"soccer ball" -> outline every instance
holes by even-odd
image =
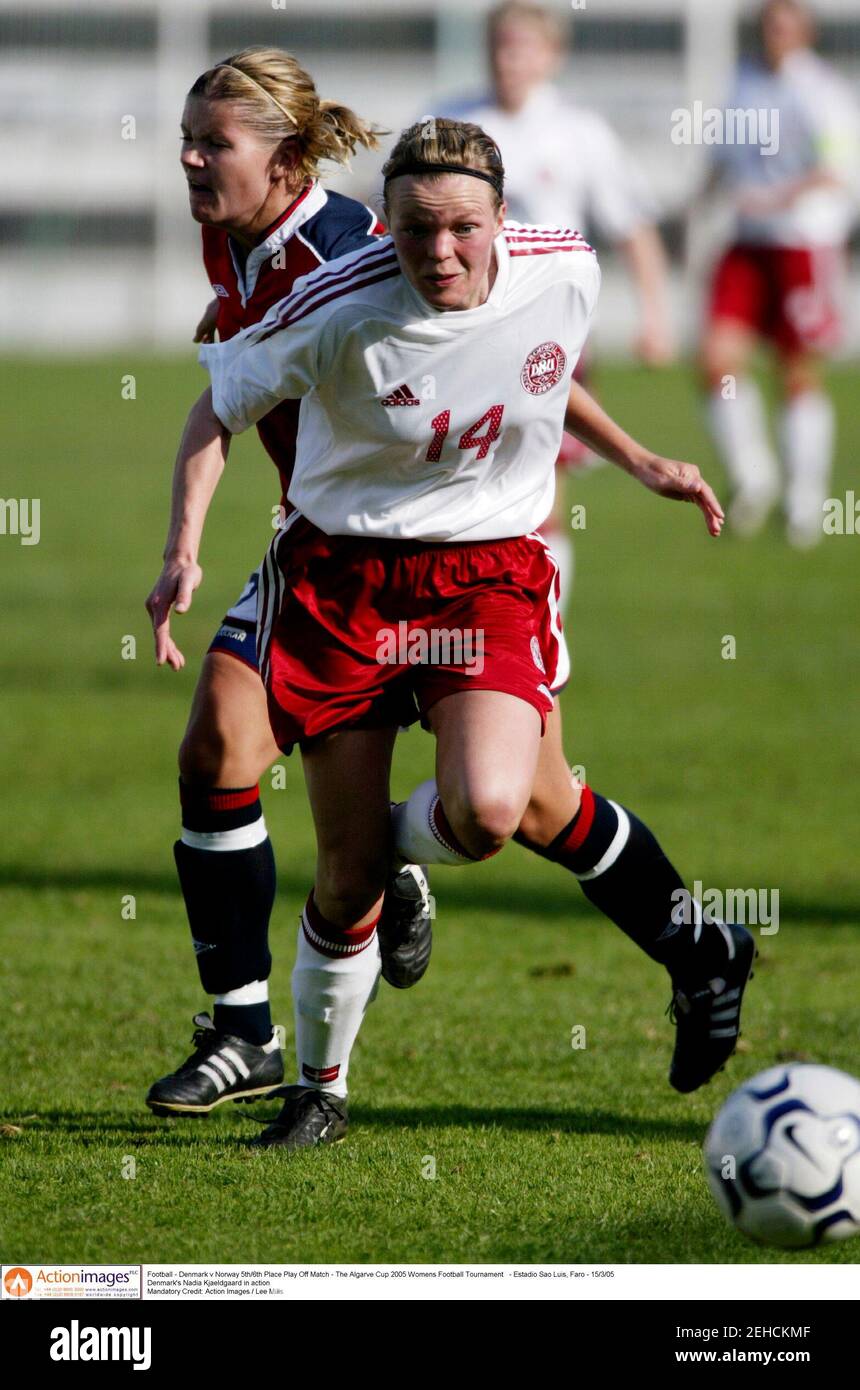
[[[766,1069],[737,1089],[717,1114],[704,1144],[705,1167],[711,1192],[727,1220],[752,1239],[785,1248],[800,1248],[848,1237],[860,1231],[860,1080],[828,1066],[793,1064]]]

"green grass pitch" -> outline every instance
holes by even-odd
[[[180,676],[154,667],[143,600],[160,566],[171,464],[185,411],[204,381],[193,363],[129,355],[88,362],[6,361],[4,496],[41,498],[41,542],[29,547],[3,535],[2,756],[7,815],[0,850],[3,1028],[0,1253],[3,1261],[855,1262],[857,1242],[796,1256],[757,1249],[721,1222],[702,1179],[699,1148],[711,1115],[737,1082],[781,1058],[810,1058],[860,1072],[860,914],[856,824],[858,536],[831,537],[809,555],[788,551],[776,526],[755,543],[709,540],[697,511],[657,499],[609,466],[571,482],[568,500],[586,504],[571,617],[575,675],[564,697],[567,754],[602,792],[623,800],[652,825],[685,876],[710,886],[779,889],[781,930],[763,940],[739,1054],[711,1087],[684,1099],[665,1081],[672,1041],[666,977],[585,902],[571,877],[514,847],[474,870],[436,870],[436,947],[428,977],[409,994],[382,985],[357,1045],[352,1072],[353,1126],[345,1145],[295,1156],[248,1152],[248,1107],[224,1107],[206,1122],[157,1121],[142,1105],[148,1084],[187,1054],[192,1013],[203,1006],[171,857],[178,821],[174,761],[199,661],[211,633],[269,539],[276,480],[254,437],[237,441],[206,534],[203,587],[178,630],[190,664]],[[719,483],[688,368],[657,374],[604,364],[597,382],[604,404],[635,434],[668,455],[698,460]],[[274,1012],[292,1038],[289,986],[298,911],[312,879],[313,847],[300,770],[291,759],[284,790],[263,789],[281,879],[272,932]],[[860,446],[855,373],[844,367],[831,373],[841,423],[836,494],[851,487]],[[432,740],[416,729],[399,739],[394,788],[399,795],[432,771]],[[736,660],[721,657],[725,635],[736,638]],[[125,375],[135,376],[136,399],[121,398]],[[570,1046],[574,1026],[585,1026],[586,1048]],[[136,638],[136,660],[122,659],[125,638]]]

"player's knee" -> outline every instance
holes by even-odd
[[[789,400],[794,400],[808,392],[818,392],[823,384],[820,370],[817,365],[811,362],[795,362],[787,365],[783,371],[783,387],[785,396]]]
[[[699,359],[699,371],[705,387],[710,391],[717,390],[723,386],[727,377],[737,375],[736,364],[732,355],[726,352],[722,344],[711,344],[707,343],[703,346]]]
[[[179,767],[182,780],[190,784],[198,783],[211,786],[250,785],[252,782],[232,782],[226,779],[229,763],[245,762],[228,728],[215,720],[192,721],[179,749]]]
[[[465,848],[479,858],[500,850],[515,832],[521,818],[522,806],[509,792],[500,789],[460,800],[453,809],[453,816],[448,812],[453,831]]]
[[[267,752],[253,740],[242,736],[225,724],[208,720],[194,722],[190,725],[180,746],[178,759],[181,778],[190,785],[199,784],[211,786],[251,786],[257,782],[267,766]]]
[[[371,910],[384,891],[387,869],[387,858],[373,857],[362,862],[348,861],[321,862],[318,866],[315,899],[322,915],[338,926],[350,926],[359,921]]]
[[[186,732],[179,749],[178,761],[180,774],[184,782],[188,784],[202,783],[215,786],[219,785],[219,774],[223,765],[226,748],[226,738],[216,729],[205,729],[192,725]]]

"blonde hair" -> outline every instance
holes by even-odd
[[[563,48],[565,41],[565,30],[559,15],[551,9],[530,0],[506,0],[489,11],[487,22],[488,39],[493,42],[501,25],[509,20],[529,22],[541,30],[543,38],[556,48]]]
[[[503,200],[504,166],[498,146],[479,125],[440,117],[427,117],[402,132],[382,170],[386,183],[416,164],[447,165],[475,170],[493,180],[494,210],[500,209]],[[428,177],[439,177],[440,171],[426,173]],[[386,189],[384,204],[387,211],[388,201]]]
[[[296,172],[305,178],[317,176],[321,162],[328,161],[347,166],[358,144],[370,149],[377,147],[381,135],[387,132],[364,121],[346,106],[319,98],[313,79],[292,54],[277,48],[253,47],[244,49],[210,68],[195,81],[187,96],[229,101],[236,105],[242,123],[273,143],[294,136],[298,149]]]

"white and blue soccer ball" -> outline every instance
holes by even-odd
[[[824,1065],[790,1064],[764,1070],[736,1090],[715,1117],[704,1144],[705,1167],[711,1191],[726,1219],[744,1234],[757,1241],[786,1248],[801,1248],[849,1237],[860,1232],[860,1080]]]

